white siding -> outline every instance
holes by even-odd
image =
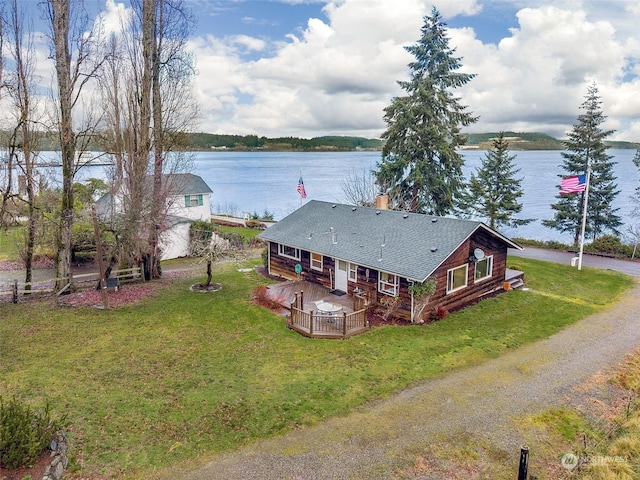
[[[168,211],[170,215],[178,216],[188,218],[192,220],[198,220],[209,221],[211,216],[210,201],[210,193],[202,194],[203,200],[203,205],[195,206],[185,207],[185,195],[177,195],[171,198],[171,204]]]
[[[161,234],[160,242],[160,246],[162,250],[161,260],[165,260],[187,256],[189,253],[189,233],[190,223],[186,222],[177,224]]]

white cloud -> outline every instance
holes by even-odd
[[[477,0],[459,0],[455,1],[445,0],[439,0],[434,3],[444,18],[450,18],[459,15],[470,16],[479,13],[482,9],[481,5],[479,5]]]
[[[615,112],[621,112],[620,105],[632,103],[624,100],[628,84],[620,82],[626,63],[628,50],[617,40],[615,27],[607,21],[589,21],[584,10],[578,9],[567,10],[553,6],[543,6],[539,8],[524,8],[518,12],[519,28],[512,29],[511,36],[503,39],[497,47],[481,44],[469,31],[452,31],[451,35],[464,58],[465,70],[479,74],[464,90],[467,102],[482,119],[473,130],[482,131],[502,129],[546,132],[561,137],[570,130],[577,116],[588,85],[595,81],[601,93],[605,113],[611,116]],[[627,114],[632,114],[633,107],[629,107]]]
[[[97,23],[101,24],[107,34],[112,33],[117,33],[121,31],[123,23],[133,15],[133,10],[125,5],[124,3],[119,3],[114,0],[106,0],[105,6],[105,10],[98,15]]]
[[[326,3],[323,11],[328,20],[310,19],[305,29],[269,45],[262,39],[201,37],[191,42],[198,61],[200,76],[197,83],[203,103],[203,130],[221,133],[253,133],[269,136],[291,135],[310,136],[337,134],[376,137],[384,130],[383,111],[393,96],[401,94],[396,81],[407,79],[407,64],[414,59],[402,47],[413,43],[419,38],[423,17],[431,11],[431,2],[420,0],[340,0]],[[640,44],[635,38],[634,27],[640,19],[636,1],[604,2],[571,1],[527,2],[517,13],[518,27],[496,45],[480,41],[471,28],[450,29],[451,45],[463,59],[464,70],[478,76],[458,92],[471,112],[481,117],[474,131],[506,130],[541,131],[563,137],[576,119],[588,85],[596,80],[603,100],[603,109],[618,129],[617,138],[634,139],[639,127],[633,121],[639,115],[638,84]],[[475,0],[438,3],[444,17],[481,15],[482,5]],[[262,53],[262,58],[246,59],[248,50]]]

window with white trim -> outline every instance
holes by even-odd
[[[492,277],[493,256],[487,256],[480,260],[475,263],[475,275],[474,277],[476,282]]]
[[[378,287],[378,291],[381,293],[393,296],[398,295],[399,278],[398,276],[385,272],[379,272]]]
[[[311,252],[310,259],[311,269],[315,270],[322,271],[323,267],[323,257],[321,254],[317,253]]]
[[[468,265],[467,264],[448,270],[447,275],[447,294],[458,290],[466,287],[467,285]]]
[[[349,281],[354,282],[358,281],[357,280],[357,264],[351,263],[349,263],[349,268],[348,277]]]
[[[199,195],[185,195],[185,207],[193,207],[202,206],[203,204],[203,195],[201,194]]]
[[[292,247],[282,244],[278,244],[278,253],[279,255],[297,260],[300,260],[301,256],[300,255],[300,249]]]

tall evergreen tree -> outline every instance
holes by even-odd
[[[615,130],[604,130],[601,126],[606,119],[601,107],[601,102],[597,86],[593,84],[589,88],[581,107],[585,112],[577,117],[578,122],[568,136],[568,140],[564,141],[566,151],[562,152],[563,160],[562,167],[568,176],[584,174],[590,169],[585,239],[589,237],[595,239],[606,231],[619,233],[617,229],[622,223],[620,217],[615,214],[618,209],[611,206],[615,197],[619,193],[613,172],[613,157],[607,154],[608,147],[603,142]],[[543,220],[543,225],[560,231],[573,233],[573,243],[576,247],[580,239],[585,198],[587,192],[557,195],[558,201],[550,207],[555,211],[554,220]]]
[[[504,137],[504,133],[500,132],[493,142],[492,147],[486,154],[482,161],[481,167],[477,169],[476,174],[472,173],[466,192],[462,197],[460,208],[468,215],[486,218],[490,227],[495,228],[502,226],[513,226],[524,225],[532,221],[532,219],[518,219],[513,216],[522,210],[522,204],[517,201],[523,194],[521,183],[522,179],[514,177],[520,171],[514,167],[513,160],[517,157],[509,154],[509,143]]]
[[[461,66],[461,59],[454,56],[455,49],[450,48],[445,25],[438,11],[434,6],[430,16],[425,16],[421,37],[416,44],[404,48],[415,57],[415,61],[410,63],[411,80],[398,82],[407,95],[394,98],[385,111],[384,119],[388,127],[381,137],[385,142],[376,174],[376,182],[390,197],[392,208],[438,215],[451,213],[464,186],[464,177],[462,171],[463,157],[455,150],[467,141],[460,131],[461,126],[468,126],[477,120],[451,91],[468,83],[475,75],[456,72]]]
[[[635,217],[640,217],[640,186],[636,186],[634,195],[632,199],[635,204],[634,211],[633,209],[632,215]],[[632,160],[634,164],[640,173],[640,149],[637,150],[634,157]]]

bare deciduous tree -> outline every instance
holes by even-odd
[[[375,198],[379,191],[376,181],[375,172],[364,170],[361,175],[352,170],[342,182],[342,189],[345,201],[350,204],[371,207],[375,206]]]
[[[60,144],[62,171],[62,193],[60,227],[57,253],[56,272],[58,279],[56,288],[61,290],[71,279],[72,228],[74,217],[74,195],[73,184],[78,165],[76,161],[77,153],[83,150],[77,148],[78,137],[84,141],[91,136],[90,129],[85,131],[83,135],[78,136],[75,128],[73,115],[78,106],[84,86],[91,81],[103,62],[96,54],[97,48],[95,32],[89,27],[89,22],[81,0],[47,0],[45,4],[47,17],[51,27],[52,56],[55,64],[57,95],[56,125]],[[97,123],[94,118],[91,123]]]
[[[187,154],[178,151],[193,120],[196,110],[191,95],[190,83],[194,72],[192,60],[185,48],[189,30],[193,22],[182,0],[132,0],[133,16],[123,19],[121,31],[114,34],[110,43],[111,55],[101,82],[101,88],[106,109],[107,132],[105,149],[113,153],[116,165],[113,184],[114,195],[120,195],[123,202],[118,224],[120,245],[132,257],[129,261],[144,261],[146,276],[158,277],[159,241],[169,208],[168,199],[180,191],[173,185],[166,184],[167,175],[182,168],[188,160]]]
[[[191,232],[191,254],[198,259],[199,263],[206,263],[207,279],[205,283],[194,286],[202,290],[208,290],[212,285],[212,265],[218,261],[225,258],[231,258],[238,262],[247,259],[247,252],[243,249],[241,245],[236,245],[231,241],[218,235],[210,228],[198,228],[198,225],[192,225]]]
[[[35,167],[35,158],[37,154],[38,135],[34,128],[35,120],[34,89],[35,51],[33,47],[33,28],[25,28],[25,13],[23,4],[19,5],[17,0],[12,0],[7,17],[9,25],[8,33],[10,40],[8,49],[14,69],[11,73],[9,83],[8,96],[11,100],[12,110],[14,120],[7,146],[9,158],[14,159],[12,163],[21,174],[22,181],[18,193],[14,197],[17,201],[26,203],[27,211],[27,226],[24,246],[21,250],[25,268],[25,290],[30,288],[38,222],[38,216],[36,207],[37,181]]]

